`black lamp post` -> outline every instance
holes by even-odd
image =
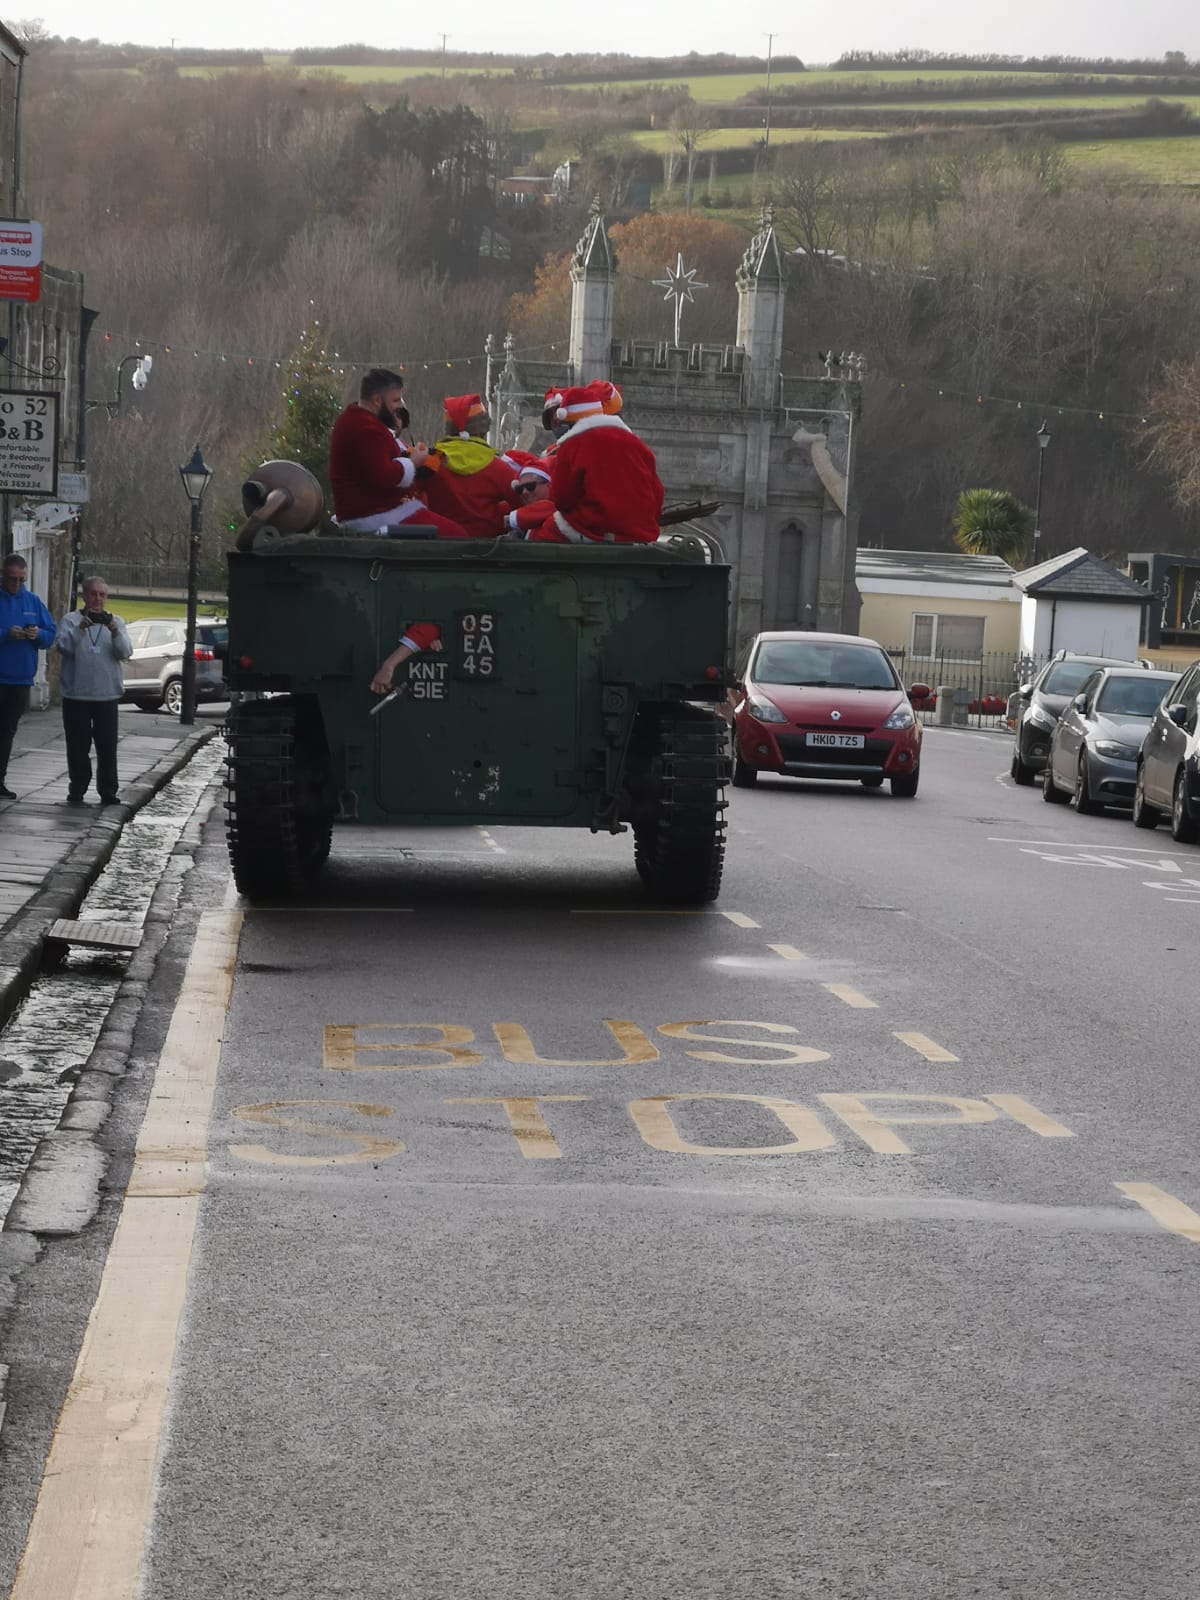
[[[1051,436],[1044,419],[1036,433],[1039,450],[1037,484],[1035,506],[1035,523],[1033,541],[1033,555],[1032,564],[1037,566],[1039,555],[1039,544],[1041,531],[1040,522],[1045,455]]]
[[[190,532],[188,562],[186,631],[184,657],[182,667],[182,692],[180,718],[181,724],[192,724],[195,720],[196,696],[195,687],[196,665],[195,652],[202,500],[213,473],[203,459],[198,443],[189,461],[178,469],[190,506]]]

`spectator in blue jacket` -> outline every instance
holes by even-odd
[[[39,598],[25,588],[27,564],[23,556],[13,553],[4,558],[0,591],[0,799],[16,799],[15,793],[7,787],[7,769],[17,725],[29,705],[30,689],[36,675],[38,650],[47,650],[54,641],[55,627],[52,617]]]

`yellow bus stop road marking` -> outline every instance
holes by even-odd
[[[896,1031],[892,1036],[928,1061],[946,1063],[959,1061],[958,1057],[922,1033],[914,1032]]]
[[[1186,1204],[1153,1184],[1118,1182],[1115,1186],[1145,1210],[1165,1230],[1173,1232],[1194,1243],[1200,1244],[1200,1215]]]
[[[737,911],[721,911],[719,914],[738,927],[746,929],[758,929],[762,925],[745,914]]]
[[[805,953],[797,949],[793,944],[772,944],[767,947],[784,959],[792,961],[804,961],[808,959]]]
[[[214,910],[203,915],[164,1046],[136,1149],[132,1174],[70,1387],[57,1424],[11,1600],[135,1600],[153,1498],[154,1474],[201,1193],[205,1183],[205,1152],[223,1028],[231,988],[242,913]]]
[[[878,1009],[877,1003],[871,1000],[856,989],[847,985],[836,983],[826,983],[821,986],[849,1006],[858,1009]]]

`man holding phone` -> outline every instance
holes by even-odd
[[[20,718],[28,708],[31,688],[36,674],[38,650],[47,650],[54,641],[55,633],[53,619],[41,600],[25,588],[27,565],[24,556],[14,553],[4,558],[0,588],[0,799],[11,800],[17,797],[7,786],[7,769],[14,737]]]
[[[131,658],[132,646],[123,620],[107,611],[107,586],[101,577],[85,579],[83,609],[64,616],[54,644],[63,657],[61,685],[63,721],[68,765],[68,805],[81,806],[94,774],[89,752],[95,744],[97,786],[101,806],[119,803],[117,762],[118,708],[123,692],[122,661]]]

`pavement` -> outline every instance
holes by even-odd
[[[57,708],[27,713],[18,726],[6,782],[18,798],[0,801],[0,827],[5,847],[0,856],[0,1024],[7,1020],[26,993],[38,969],[46,929],[58,918],[72,916],[112,853],[125,822],[148,802],[220,727],[215,709],[206,707],[194,726],[184,727],[168,716],[151,716],[122,707],[118,751],[121,805],[102,808],[92,803],[79,808],[66,805],[67,767],[62,725]]]
[[[1195,1135],[1193,983],[1200,853],[1112,814],[1083,818],[1012,786],[1002,739],[931,729],[915,802],[861,789],[767,779],[731,797],[727,885],[716,906],[683,914],[646,903],[627,839],[528,829],[336,829],[328,870],[298,907],[239,907],[216,832],[199,853],[178,1004],[140,1024],[106,1138],[114,1164],[95,1224],[31,1262],[5,1345],[12,1376],[0,1467],[0,1587],[13,1600],[252,1600],[562,1600],[1193,1600],[1197,1592],[1195,1330],[1200,1300],[1200,1163]]]

